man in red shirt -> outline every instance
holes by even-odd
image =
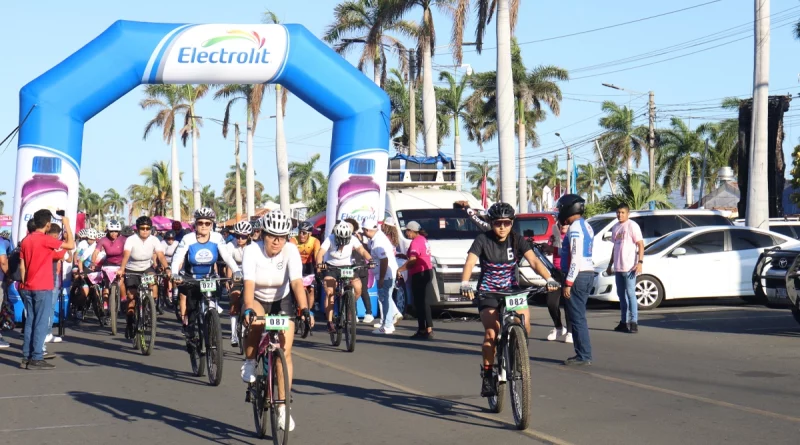
[[[43,361],[43,347],[46,335],[50,331],[49,318],[53,311],[52,296],[54,285],[53,262],[54,251],[59,248],[69,250],[75,247],[74,239],[67,216],[61,216],[64,227],[64,242],[47,235],[53,216],[50,210],[43,209],[34,213],[33,219],[36,230],[23,239],[20,246],[20,269],[22,280],[20,292],[27,314],[25,324],[21,367],[28,369],[53,369],[55,366]]]

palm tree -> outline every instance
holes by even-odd
[[[419,6],[422,10],[422,18],[418,26],[417,39],[419,50],[422,54],[423,86],[423,114],[426,155],[435,157],[438,153],[438,143],[436,119],[437,114],[435,92],[433,84],[433,74],[432,61],[435,45],[436,35],[432,11],[435,7],[446,14],[451,14],[455,17],[451,41],[454,59],[457,65],[461,63],[461,51],[463,39],[463,31],[469,6],[469,0],[384,0],[381,5],[380,15],[382,23],[393,23],[399,20],[408,12]],[[458,3],[454,8],[453,3]]]
[[[208,207],[213,209],[217,215],[221,218],[223,214],[223,206],[221,205],[221,201],[216,195],[215,190],[212,190],[210,185],[205,185],[201,191],[201,205],[204,207]]]
[[[230,121],[231,111],[234,104],[240,101],[244,101],[246,106],[247,132],[246,140],[247,152],[247,164],[245,186],[248,205],[246,209],[248,217],[255,216],[254,179],[253,139],[256,127],[261,111],[261,107],[266,87],[265,84],[231,84],[220,87],[214,95],[214,99],[228,99],[223,119],[222,130],[223,137],[227,138]]]
[[[490,108],[484,99],[481,98],[477,100],[468,100],[467,113],[465,117],[464,126],[468,140],[477,144],[481,152],[483,152],[484,144],[492,140],[497,135],[497,127],[496,112]]]
[[[662,188],[656,186],[655,190],[651,190],[648,185],[649,181],[649,175],[641,175],[637,174],[633,175],[624,174],[618,184],[618,188],[617,193],[606,197],[602,201],[606,211],[613,211],[617,209],[620,204],[627,204],[631,210],[644,210],[649,208],[651,202],[655,203],[656,208],[661,209],[666,209],[672,207],[666,191]]]
[[[552,159],[554,160],[542,159],[538,165],[539,171],[534,177],[539,188],[544,187],[545,185],[553,189],[561,183],[565,182],[567,171],[559,168],[557,158]]]
[[[141,170],[139,174],[143,179],[143,184],[136,184],[129,186],[127,191],[131,198],[131,214],[135,209],[140,212],[145,209],[150,215],[165,215],[170,207],[171,183],[169,175],[169,165],[163,161],[157,161]],[[201,202],[197,200],[196,204],[201,207]]]
[[[0,200],[0,214],[2,214],[4,209],[4,201],[2,200]],[[6,194],[6,192],[2,191],[0,191],[0,196],[5,196]]]
[[[152,129],[158,127],[162,128],[162,134],[165,141],[171,145],[171,169],[173,213],[173,220],[181,220],[181,205],[173,205],[180,202],[180,175],[177,144],[175,136],[177,115],[181,112],[185,114],[188,108],[184,101],[181,86],[177,85],[146,85],[145,90],[145,98],[140,101],[141,109],[157,108],[156,116],[146,124],[143,136],[145,140]]]
[[[591,162],[586,164],[583,164],[578,167],[579,171],[577,181],[577,188],[582,195],[588,195],[590,203],[594,203],[597,198],[598,200],[601,188],[600,172]]]
[[[611,101],[605,101],[602,105],[602,111],[608,114],[599,120],[599,125],[607,131],[598,139],[605,159],[624,159],[626,163],[626,170],[628,174],[632,173],[634,160],[637,166],[640,164],[642,152],[646,146],[646,141],[649,130],[645,126],[634,127],[635,117],[632,110],[625,106],[620,106]]]
[[[237,177],[236,172],[236,165],[231,165],[229,170],[226,175],[221,198],[225,201],[226,204],[231,206],[235,205],[236,197],[236,181]],[[256,180],[254,180],[253,194],[255,201],[253,207],[260,204],[263,200],[263,196],[262,196],[264,188],[263,184]],[[247,169],[247,165],[245,164],[239,167],[239,173],[238,177],[240,182],[240,186],[239,188],[242,201],[246,203],[247,199],[244,192],[244,178],[240,171]]]
[[[410,114],[410,95],[408,90],[402,73],[398,70],[394,68],[390,70],[391,77],[387,79],[384,85],[385,90],[390,99],[392,112],[390,118],[390,134],[394,145],[399,152],[404,148],[409,146],[412,139],[416,139],[422,127],[421,100],[419,95],[414,96],[417,103],[415,110],[416,133],[413,137],[409,135],[410,130],[409,125],[411,121]]]
[[[485,178],[488,186],[494,186],[495,182],[491,175],[491,174],[495,169],[496,165],[491,165],[487,160],[480,163],[476,162],[469,162],[468,169],[466,173],[466,179],[477,187],[480,187],[481,183]]]
[[[94,225],[99,228],[102,224],[104,203],[102,196],[94,192],[80,183],[79,186],[79,191],[78,210],[86,214],[87,217],[90,222],[94,221]]]
[[[454,160],[456,168],[456,190],[461,191],[461,164],[460,120],[467,121],[467,102],[464,93],[468,85],[469,80],[469,76],[464,76],[457,82],[455,78],[449,72],[441,71],[439,79],[448,81],[449,89],[440,88],[438,98],[440,105],[453,120],[454,142]]]
[[[670,129],[660,131],[661,141],[659,153],[659,175],[664,178],[663,182],[664,186],[668,191],[678,187],[682,188],[682,193],[686,198],[687,207],[693,205],[693,188],[699,180],[702,157],[704,149],[703,128],[699,128],[693,131],[679,118],[673,116]]]
[[[199,128],[202,124],[202,120],[197,118],[195,112],[195,108],[199,100],[203,98],[209,91],[209,86],[205,84],[193,85],[188,84],[179,86],[181,94],[186,103],[184,127],[181,130],[181,139],[185,147],[190,135],[192,140],[192,171],[193,183],[192,187],[193,201],[193,207],[196,211],[200,206],[200,195],[201,187],[199,175],[199,166],[197,140],[199,137]]]
[[[114,188],[110,188],[104,193],[103,198],[104,202],[103,211],[106,212],[111,212],[115,217],[121,214],[124,208],[128,201],[125,197],[119,194]]]
[[[334,10],[334,21],[326,30],[322,38],[326,42],[333,45],[335,51],[344,56],[355,46],[359,44],[363,46],[357,67],[364,72],[367,64],[371,64],[373,69],[373,81],[382,88],[385,87],[388,71],[387,49],[395,52],[398,57],[401,71],[407,72],[407,49],[401,41],[388,33],[394,33],[410,38],[416,38],[418,31],[417,24],[404,20],[398,20],[392,21],[382,20],[379,0],[350,0],[337,5]]]
[[[292,162],[289,164],[291,196],[294,201],[298,199],[297,193],[299,190],[299,198],[307,204],[316,194],[318,189],[322,186],[325,181],[325,176],[320,172],[315,169],[315,164],[320,160],[320,154],[315,154],[306,162]]]

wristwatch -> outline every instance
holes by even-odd
[[[643,264],[643,260],[639,260],[638,263],[639,264]]]

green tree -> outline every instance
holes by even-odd
[[[409,147],[411,138],[409,134],[411,118],[410,113],[410,95],[408,90],[402,73],[398,70],[394,68],[390,70],[391,76],[384,84],[384,88],[390,99],[391,106],[390,127],[390,133],[394,146],[400,151],[405,147]],[[418,94],[415,98],[416,104],[415,114],[416,126],[416,133],[413,137],[416,141],[423,125],[421,110],[421,100]]]
[[[442,71],[438,79],[448,82],[448,88],[440,88],[438,96],[439,103],[439,107],[447,116],[453,120],[454,148],[454,162],[459,170],[462,164],[461,150],[460,129],[462,122],[466,122],[468,118],[467,103],[465,92],[468,86],[469,76],[463,76],[458,82],[450,72]],[[460,178],[456,181],[460,184]]]
[[[631,210],[642,210],[649,209],[650,202],[654,202],[657,209],[667,209],[672,207],[667,193],[663,188],[657,187],[653,190],[648,187],[649,175],[630,175],[626,174],[622,176],[617,184],[617,193],[603,198],[602,203],[607,212],[615,211],[618,206],[623,203],[628,205]]]
[[[693,132],[680,118],[674,117],[671,120],[671,129],[660,130],[661,142],[659,149],[659,176],[663,177],[663,185],[668,191],[678,188],[682,190],[682,195],[686,197],[686,207],[693,205],[693,189],[699,181],[704,147],[703,134],[705,130],[701,126]]]
[[[149,166],[142,169],[139,173],[143,180],[143,184],[134,184],[128,187],[127,191],[131,199],[131,212],[137,211],[139,213],[146,210],[149,215],[157,216],[166,215],[171,208],[171,201],[170,197],[172,193],[168,162],[160,161],[156,161]]]
[[[614,160],[612,159],[624,160],[627,174],[632,173],[634,161],[637,167],[641,161],[642,151],[645,150],[648,128],[643,126],[635,127],[634,123],[635,117],[632,110],[625,106],[621,107],[612,101],[604,101],[601,110],[607,114],[599,120],[599,125],[606,131],[598,140],[605,159]]]
[[[557,158],[554,157],[553,160],[550,160],[543,158],[538,165],[539,171],[534,177],[535,180],[538,187],[544,187],[545,185],[553,189],[558,185],[565,183],[567,171],[559,168]]]
[[[224,200],[227,205],[235,207],[236,191],[236,165],[231,165],[229,170],[226,175],[221,198]],[[245,182],[246,180],[244,172],[246,170],[247,164],[245,163],[239,167],[240,171],[240,190],[242,195],[241,197],[244,208],[247,208],[246,186]],[[256,180],[254,182],[254,206],[258,205],[263,201],[262,196],[264,188],[263,184]]]
[[[328,184],[327,178],[323,175],[322,181],[319,185],[310,201],[305,203],[309,205],[309,214],[313,215],[326,210],[327,206]]]
[[[796,190],[800,188],[800,144],[795,146],[792,156],[792,168],[791,173],[792,177],[790,181],[792,188]],[[800,193],[795,192],[790,195],[790,201],[795,204],[800,204]]]
[[[590,204],[599,199],[599,194],[601,191],[601,182],[599,170],[591,162],[586,164],[583,164],[578,167],[577,189],[582,195],[587,196]]]
[[[116,217],[122,214],[125,206],[128,202],[126,198],[118,193],[114,188],[110,188],[104,193],[103,198],[103,212],[110,212]]]
[[[103,197],[80,183],[79,186],[79,190],[78,211],[85,213],[90,225],[94,225],[96,227],[102,227],[104,206]]]
[[[317,191],[325,182],[325,177],[320,171],[316,170],[316,164],[320,158],[320,154],[315,154],[306,162],[292,162],[289,164],[290,184],[292,200],[298,200],[298,198],[307,204],[316,195]]]
[[[0,214],[2,214],[4,210],[4,200],[0,200]],[[0,196],[6,196],[6,192],[2,191],[0,191]]]

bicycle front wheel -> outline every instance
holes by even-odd
[[[152,295],[148,292],[143,295],[141,299],[142,308],[140,312],[140,319],[136,326],[139,331],[137,334],[140,342],[140,349],[142,354],[146,356],[151,355],[155,343],[156,335],[156,313],[155,302]]]
[[[356,329],[357,319],[355,299],[354,293],[350,290],[345,293],[343,313],[344,311],[344,323],[343,321],[346,346],[347,352],[352,352],[355,350],[356,340]]]
[[[218,386],[222,381],[223,363],[222,331],[221,329],[219,315],[215,308],[211,308],[205,315],[205,328],[206,360],[208,368],[208,375],[209,383],[213,386]]]
[[[112,335],[117,335],[117,312],[119,308],[119,285],[116,283],[112,283],[109,289],[108,305],[111,331]]]
[[[289,437],[290,411],[291,397],[289,391],[289,379],[288,370],[283,349],[277,348],[272,354],[272,368],[270,377],[271,385],[269,396],[269,403],[273,443],[276,445],[287,445]],[[279,409],[285,410],[284,421],[283,425],[279,425]],[[283,394],[283,400],[279,399],[281,391]]]
[[[202,377],[205,373],[206,362],[202,358],[200,353],[202,348],[202,330],[200,318],[197,314],[195,308],[195,312],[190,315],[190,334],[186,341],[193,373],[197,377]]]
[[[529,424],[530,410],[530,367],[526,336],[521,326],[512,326],[509,331],[508,354],[507,374],[511,399],[512,411],[516,426],[519,430],[523,430],[527,428]]]
[[[489,409],[494,413],[501,413],[505,407],[506,381],[501,382],[499,377],[501,372],[507,367],[506,352],[508,348],[502,339],[498,343],[496,355],[496,362],[494,366],[494,382],[496,395],[494,396],[488,397]]]

